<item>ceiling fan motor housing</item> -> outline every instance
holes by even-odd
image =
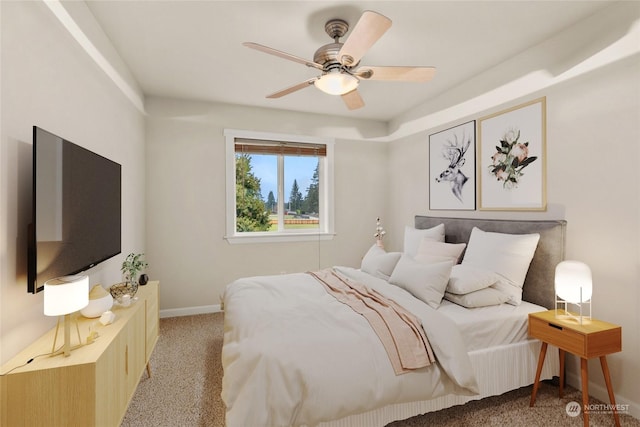
[[[325,25],[325,31],[330,37],[334,39],[334,43],[327,44],[317,49],[314,55],[314,62],[323,66],[325,72],[341,68],[349,69],[356,66],[357,64],[353,62],[353,58],[348,57],[340,59],[338,56],[343,44],[338,41],[338,39],[344,36],[350,28],[347,22],[341,19],[331,19]]]
[[[338,54],[343,44],[341,43],[331,43],[321,47],[317,50],[314,55],[314,62],[323,66],[326,71],[333,68],[342,66],[338,60]]]

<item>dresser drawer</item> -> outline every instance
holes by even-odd
[[[558,323],[529,316],[529,335],[542,341],[579,356],[585,356],[585,348],[586,346],[585,335],[575,331]]]

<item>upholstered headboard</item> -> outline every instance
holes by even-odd
[[[562,220],[509,220],[454,218],[421,216],[417,215],[415,219],[415,228],[426,229],[441,224],[445,224],[445,241],[451,243],[467,243],[474,226],[484,231],[517,234],[540,233],[540,239],[535,253],[527,274],[523,289],[523,300],[552,309],[555,303],[554,283],[555,269],[556,265],[564,259],[565,249],[566,221]]]

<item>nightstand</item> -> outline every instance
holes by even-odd
[[[528,332],[531,337],[539,339],[542,343],[535,380],[533,387],[530,406],[534,406],[540,375],[544,361],[548,344],[559,347],[560,375],[559,396],[563,397],[564,377],[564,365],[565,351],[580,357],[581,361],[581,372],[584,427],[589,425],[589,413],[583,408],[588,408],[588,359],[599,357],[612,408],[616,426],[620,426],[619,417],[617,411],[607,362],[606,355],[621,351],[621,326],[593,319],[584,319],[582,326],[578,321],[568,318],[556,317],[556,310],[547,311],[529,314]],[[565,310],[558,310],[558,313],[561,317]]]

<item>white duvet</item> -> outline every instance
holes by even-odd
[[[358,270],[345,267],[335,267],[338,272],[362,283],[392,299],[420,318],[437,360],[436,364],[401,375],[395,375],[383,346],[366,319],[328,294],[316,279],[305,273],[240,279],[228,285],[224,296],[225,322],[222,360],[224,370],[222,397],[226,407],[226,423],[227,427],[316,425],[320,422],[338,419],[390,404],[428,399],[451,393],[467,395],[477,394],[478,388],[464,343],[456,326],[447,318],[402,289]]]

